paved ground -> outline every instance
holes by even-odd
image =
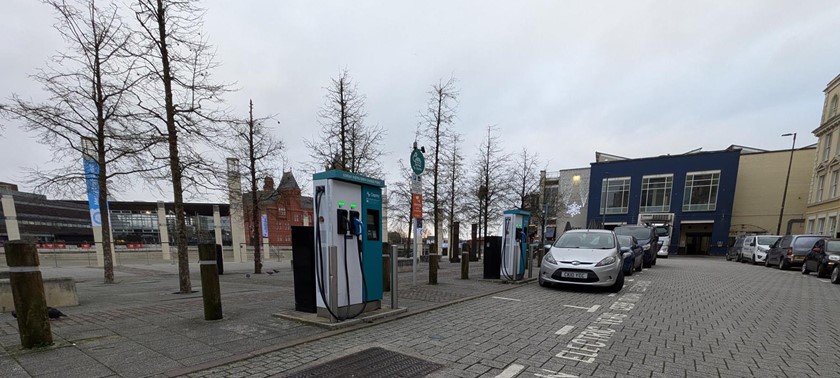
[[[225,275],[220,277],[223,299],[224,320],[208,322],[204,320],[197,263],[191,264],[193,289],[200,292],[188,295],[174,294],[178,289],[176,266],[168,263],[121,265],[116,268],[117,285],[102,284],[102,269],[63,263],[49,264],[42,260],[42,273],[44,277],[70,276],[76,279],[80,306],[60,308],[69,317],[50,322],[56,345],[42,350],[21,351],[16,319],[9,314],[0,314],[0,377],[50,376],[73,377],[101,377],[110,376],[137,377],[163,374],[174,371],[188,371],[194,366],[272,350],[284,345],[329,334],[323,329],[282,319],[271,315],[294,309],[293,283],[289,261],[268,261],[264,270],[279,273],[245,276],[253,268],[253,264],[225,264]],[[497,282],[475,279],[467,281],[456,278],[460,273],[458,264],[441,263],[440,286],[426,285],[428,274],[423,265],[418,273],[416,286],[412,286],[411,272],[400,274],[401,306],[413,313],[448,302],[512,288]],[[475,262],[472,267],[472,278],[480,277],[481,266]],[[384,302],[389,303],[387,292]]]
[[[725,261],[721,258],[673,257],[659,260],[655,267],[629,278],[624,290],[615,295],[600,291],[569,289],[547,289],[531,284],[502,293],[445,307],[406,318],[268,353],[245,360],[190,374],[191,377],[255,377],[284,375],[374,346],[421,357],[445,366],[433,376],[444,377],[609,377],[772,377],[838,376],[837,362],[840,358],[840,286],[794,271],[783,271]]]

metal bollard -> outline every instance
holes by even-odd
[[[461,279],[469,279],[469,252],[462,252],[461,255]]]
[[[527,248],[527,259],[528,279],[532,278],[533,274],[533,251],[534,247],[530,244]]]
[[[429,261],[429,285],[437,285],[438,262],[437,245],[433,244],[430,246]]]
[[[398,303],[398,246],[395,245],[391,247],[390,255],[391,253],[391,292],[391,308],[395,309],[399,308]]]
[[[27,349],[48,346],[53,344],[45,297],[44,287],[41,273],[39,269],[39,257],[37,249],[34,244],[17,240],[5,242],[5,250],[14,304],[22,347]]]
[[[201,244],[199,247],[199,259],[200,266],[205,320],[217,320],[223,318],[220,291],[219,279],[216,258],[216,249],[214,244]]]

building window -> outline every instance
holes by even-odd
[[[828,218],[828,227],[826,235],[830,236],[831,237],[835,237],[836,234],[837,218],[834,216]]]
[[[838,173],[838,170],[832,171],[831,178],[830,197],[834,199],[837,195]]]
[[[658,175],[656,176],[647,176],[643,177],[642,182],[640,212],[667,212],[670,210],[673,175]]]
[[[817,219],[817,234],[822,235],[824,234],[825,218],[821,218]]]
[[[815,220],[811,219],[808,222],[807,229],[806,233],[814,233],[814,221]]]
[[[825,181],[825,175],[819,176],[817,189],[815,202],[819,202],[823,200],[823,196]]]
[[[601,205],[601,214],[624,214],[628,212],[629,202],[630,185],[631,181],[630,177],[619,177],[615,178],[606,178],[602,180],[602,189],[601,194],[603,199]]]
[[[829,118],[834,116],[837,115],[838,105],[838,95],[834,95],[831,101],[829,111]]]
[[[716,203],[720,178],[720,171],[714,171],[712,172],[695,172],[687,174],[686,179],[683,203],[683,211],[714,211],[716,208]]]
[[[823,154],[823,161],[825,161],[829,160],[830,156],[833,133],[833,132],[826,135],[823,145],[824,145]]]
[[[280,218],[285,218],[286,216],[286,209],[284,208],[279,208],[278,210],[278,214]]]

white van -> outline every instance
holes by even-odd
[[[657,252],[657,257],[659,257],[668,258],[670,241],[670,237],[666,236],[662,237],[660,237],[661,246],[659,250]]]
[[[742,262],[749,262],[753,264],[764,263],[766,258],[766,254],[772,245],[783,236],[773,235],[747,235],[744,240],[743,246],[737,259]]]

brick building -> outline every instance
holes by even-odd
[[[265,177],[263,189],[257,193],[259,200],[260,213],[267,215],[269,245],[274,246],[291,246],[291,226],[308,226],[312,224],[313,214],[313,197],[302,196],[300,188],[292,172],[284,172],[279,184],[275,189],[273,177]],[[250,206],[252,193],[245,193],[243,196],[245,215],[246,244],[251,245],[250,231],[252,218]]]

